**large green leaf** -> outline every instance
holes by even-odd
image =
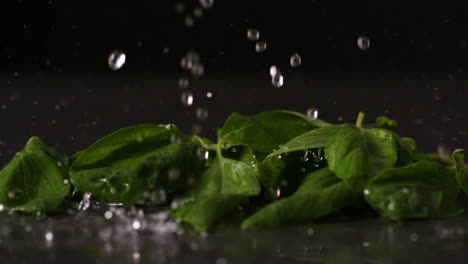
[[[452,157],[455,162],[456,172],[456,177],[461,189],[462,189],[465,194],[468,195],[468,171],[466,168],[465,162],[465,158],[467,155],[466,151],[462,149],[458,149],[453,152]]]
[[[46,145],[42,140],[36,137],[32,137],[26,144],[25,148],[16,154],[12,160],[0,172],[0,204],[10,210],[25,211],[49,211],[57,209],[63,201],[64,197],[69,193],[70,185],[67,172],[68,168],[68,160],[67,156]]]
[[[266,157],[259,165],[259,178],[267,190],[274,193],[280,188],[283,195],[288,195],[297,190],[298,184],[302,181],[303,176],[318,168],[326,165],[322,149],[328,141],[341,127],[341,125],[331,125],[318,128],[305,133],[298,136],[283,145],[277,150]]]
[[[261,189],[258,181],[256,175],[255,167],[256,163],[254,156],[249,147],[240,145],[223,150],[218,146],[217,156],[215,161],[202,175],[199,183],[189,195],[185,198],[187,202],[173,212],[172,217],[190,225],[199,231],[203,231],[211,227],[223,217],[233,212],[246,198],[258,195]]]
[[[437,218],[457,215],[463,211],[460,201],[458,187],[453,170],[447,168],[436,162],[430,161],[422,161],[400,168],[394,168],[385,170],[372,179],[364,191],[364,195],[368,203],[372,207],[382,215],[394,220],[421,218]]]
[[[218,133],[219,141],[224,143],[228,147],[234,145],[244,144],[250,146],[257,157],[260,161],[267,155],[284,144],[297,136],[314,129],[329,125],[329,124],[323,121],[309,118],[305,115],[296,112],[286,111],[271,111],[262,113],[252,116],[245,116],[235,113],[228,118],[223,127]]]
[[[325,156],[328,162],[329,168],[333,172],[354,190],[358,192],[361,192],[370,179],[384,169],[394,167],[398,158],[398,152],[396,142],[393,134],[390,130],[376,128],[372,129],[366,129],[348,124],[342,126],[340,130],[328,141],[325,147]]]
[[[333,174],[328,168],[323,168],[307,175],[300,187],[292,196],[275,201],[248,218],[242,224],[242,229],[249,229],[274,228],[300,224],[309,224],[314,220],[338,211],[357,202],[358,195],[350,190],[348,186],[340,179]]]
[[[90,192],[95,197],[105,202],[114,203],[122,203],[126,205],[132,205],[142,199],[144,192],[156,189],[161,189],[168,193],[185,191],[201,171],[203,167],[203,157],[199,154],[199,140],[184,136],[174,125],[140,125],[121,129],[102,138],[86,150],[80,153],[71,167],[70,172],[72,182],[76,188],[82,192]]]

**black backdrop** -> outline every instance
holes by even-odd
[[[467,122],[465,101],[466,93],[466,66],[468,62],[468,3],[419,1],[226,1],[216,0],[211,8],[203,10],[203,16],[194,20],[194,27],[187,27],[183,21],[200,5],[198,1],[153,0],[145,1],[20,0],[16,1],[2,1],[2,34],[0,41],[0,165],[9,159],[31,135],[38,135],[66,152],[72,153],[85,147],[101,136],[123,126],[141,123],[159,123],[174,122],[187,132],[201,129],[203,135],[214,137],[215,130],[231,112],[251,113],[279,108],[303,111],[312,106],[319,108],[319,117],[335,122],[353,121],[358,111],[367,111],[369,120],[382,113],[400,120],[402,133],[419,139],[424,149],[433,150],[440,143],[450,148],[466,146]],[[187,108],[180,103],[180,95],[184,90],[177,86],[179,77],[187,75],[180,67],[180,59],[189,50],[196,50],[201,56],[206,72],[200,79],[190,79],[189,91],[194,94],[195,104]],[[252,41],[247,40],[246,32],[249,27],[258,28],[269,47],[262,53],[256,53]],[[106,63],[109,55],[116,48],[127,54],[127,63],[118,71],[111,71]],[[278,89],[271,85],[267,70],[271,64],[278,65],[285,76],[285,85]],[[295,70],[289,66],[289,58],[295,51],[302,55],[303,65]],[[362,51],[357,47],[357,38],[363,35],[370,37],[370,49]],[[196,108],[208,109],[209,119],[205,121],[196,119]],[[176,5],[184,5],[184,11],[177,13]],[[206,92],[213,92],[213,98],[206,98]]]

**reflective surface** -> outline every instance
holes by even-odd
[[[279,230],[248,232],[241,232],[236,228],[222,228],[213,233],[197,234],[182,230],[176,223],[166,221],[167,212],[145,212],[129,209],[125,210],[116,208],[106,210],[95,208],[82,213],[63,216],[34,217],[30,216],[5,216],[0,219],[0,263],[218,263],[288,263],[440,263],[466,263],[468,243],[468,215],[444,221],[418,221],[401,223],[391,222],[372,216],[367,216],[362,219],[350,221],[345,220],[315,224],[310,226]]]

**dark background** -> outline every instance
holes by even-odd
[[[451,1],[446,3],[425,1],[215,1],[211,8],[203,10],[203,16],[195,19],[194,27],[187,27],[184,22],[200,4],[197,0],[187,1],[162,0],[142,1],[22,0],[18,1],[2,1],[0,52],[0,164],[4,164],[33,135],[38,135],[65,152],[72,153],[86,147],[100,137],[121,127],[143,123],[175,123],[188,133],[195,132],[214,138],[216,128],[221,126],[228,115],[234,111],[246,114],[275,109],[286,109],[305,112],[308,107],[318,107],[319,117],[332,122],[353,122],[359,111],[365,111],[369,122],[379,115],[385,114],[399,121],[401,134],[416,138],[424,150],[433,152],[439,144],[451,149],[466,146],[468,123],[466,99],[468,52],[468,4]],[[190,50],[198,51],[206,73],[200,78],[194,78],[180,68],[180,59]],[[110,71],[107,62],[108,55],[115,49],[123,50],[127,56],[127,63],[119,71]],[[269,48],[263,53],[255,53],[255,43],[247,39],[246,32],[251,27],[259,29]],[[271,64],[278,65],[285,77],[285,85],[280,88],[273,87],[268,73]],[[181,104],[180,96],[184,90],[192,92],[196,101],[190,108]],[[289,67],[289,57],[296,51],[302,56],[303,64],[298,68]],[[359,50],[356,39],[363,35],[370,37],[369,50]],[[184,76],[190,77],[190,87],[183,89],[178,86],[178,79]],[[209,120],[197,120],[196,113],[199,108],[207,109]],[[183,12],[177,13],[176,5],[184,5]],[[213,98],[206,98],[207,92],[213,92]]]

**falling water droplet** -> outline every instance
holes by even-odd
[[[108,220],[112,218],[113,216],[113,212],[111,211],[106,211],[104,215],[105,219],[109,219]]]
[[[192,27],[194,24],[194,20],[192,16],[186,16],[184,21],[186,26],[188,27]]]
[[[203,15],[203,11],[202,9],[197,7],[197,9],[196,7],[193,11],[193,15],[196,17],[202,17]]]
[[[258,41],[255,46],[255,49],[257,53],[259,53],[264,52],[267,48],[267,42],[265,41]]]
[[[207,98],[212,98],[213,95],[212,92],[207,92],[206,95]]]
[[[274,86],[278,88],[282,87],[284,83],[284,78],[280,71],[278,70],[275,74],[271,76],[272,80],[273,87]]]
[[[209,119],[208,118],[208,110],[204,108],[197,108],[196,111],[196,115],[197,119],[201,121]]]
[[[51,232],[49,231],[45,233],[45,237],[44,235],[46,241],[52,241],[54,238],[54,234]]]
[[[366,36],[360,36],[360,38],[359,36],[357,40],[357,44],[359,48],[359,49],[364,50],[365,50],[369,49],[370,45],[370,39]]]
[[[256,41],[259,40],[260,34],[260,33],[257,29],[253,28],[249,28],[247,31],[247,38],[252,41]]]
[[[90,200],[91,196],[91,193],[88,192],[84,194],[82,199],[79,204],[78,209],[78,210],[82,211],[86,211],[90,206],[91,202]]]
[[[178,82],[179,87],[183,88],[187,88],[189,86],[189,82],[188,78],[184,77],[181,77]]]
[[[192,93],[188,92],[183,92],[181,95],[181,100],[183,105],[187,106],[191,106],[192,105],[194,101],[194,97],[193,97]]]
[[[204,73],[204,68],[203,64],[197,63],[192,66],[191,71],[192,76],[197,77],[199,77],[203,75]]]
[[[214,0],[200,0],[200,4],[201,4],[203,8],[207,9],[212,7],[214,4]]]
[[[309,107],[307,110],[307,116],[312,119],[317,119],[318,117],[318,109],[314,107]]]
[[[302,64],[302,60],[300,55],[297,53],[293,53],[295,54],[291,55],[290,60],[290,65],[293,67],[298,67]]]
[[[281,190],[282,189],[278,188],[276,190],[276,197],[278,197],[278,199],[281,195]]]
[[[274,65],[273,64],[270,68],[270,76],[272,76],[272,77],[277,74],[278,70],[278,68]]]
[[[141,224],[138,220],[134,220],[132,224],[133,229],[138,230],[141,228]]]
[[[118,70],[125,64],[126,60],[126,56],[123,51],[115,50],[109,56],[108,60],[108,64],[112,71],[113,70]]]

